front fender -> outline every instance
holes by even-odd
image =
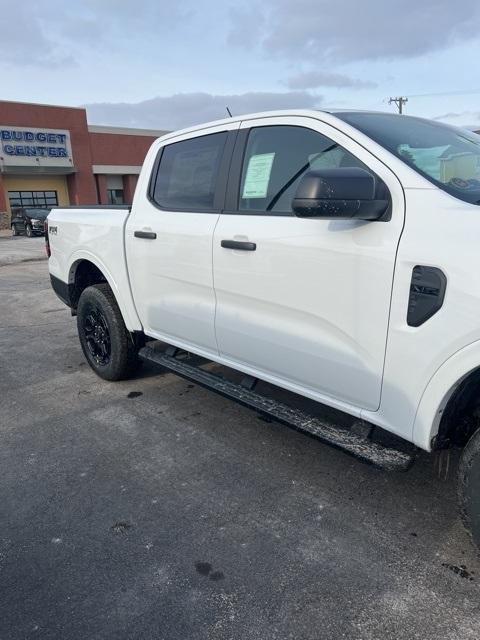
[[[439,367],[428,383],[422,395],[415,417],[413,432],[413,440],[416,445],[426,450],[430,450],[433,437],[437,435],[441,418],[448,401],[459,384],[474,370],[480,366],[480,341],[475,341],[455,353]]]

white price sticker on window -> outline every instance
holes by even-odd
[[[270,177],[275,154],[275,152],[256,155],[250,157],[244,183],[242,198],[264,198],[267,196]]]

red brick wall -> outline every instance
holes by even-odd
[[[124,196],[124,200],[126,204],[130,204],[133,202],[133,198],[138,178],[138,175],[124,175],[123,178]]]
[[[8,228],[10,224],[10,217],[7,213],[7,207],[4,187],[2,174],[0,174],[0,229]]]
[[[96,175],[97,186],[98,196],[98,200],[100,204],[108,204],[107,184],[107,180],[105,175],[98,174],[100,175]]]
[[[99,133],[90,132],[90,141],[93,164],[98,165],[126,165],[133,166],[142,165],[148,150],[153,142],[157,138],[149,136],[137,136],[131,135]]]

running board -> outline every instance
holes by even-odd
[[[190,365],[183,361],[147,346],[140,349],[139,356],[143,359],[161,366],[177,375],[218,393],[296,430],[317,439],[378,468],[391,471],[406,471],[413,462],[413,456],[399,450],[383,446],[366,438],[360,434],[349,431],[329,422],[288,406],[278,401],[264,396],[244,386],[226,380],[199,367]]]

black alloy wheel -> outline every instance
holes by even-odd
[[[92,357],[97,364],[101,366],[105,366],[110,362],[111,352],[111,345],[110,334],[107,321],[101,310],[91,305],[83,319],[83,330],[87,347]]]

